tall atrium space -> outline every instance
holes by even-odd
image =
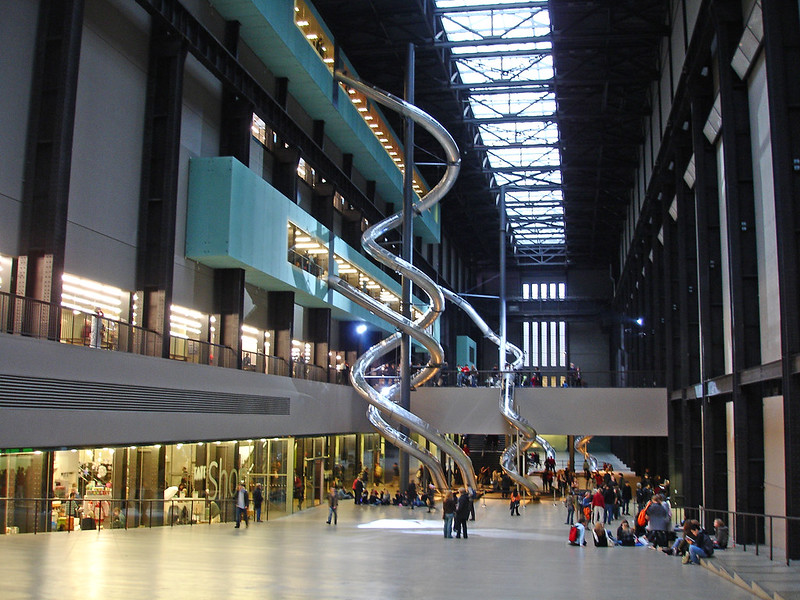
[[[675,595],[780,598],[800,595],[800,342],[800,3],[778,0],[0,0],[0,371],[0,565],[0,598],[159,597],[257,594],[277,598],[490,594],[501,586],[558,595],[575,570],[588,573],[577,594],[630,581],[621,598],[651,593],[639,575],[675,581]],[[600,540],[623,541],[622,519],[630,521],[638,547],[606,569]],[[580,519],[587,548],[569,544],[571,522]],[[347,587],[357,567],[374,576],[360,590]],[[447,570],[462,570],[458,558],[486,569],[441,579]],[[450,517],[469,544],[450,548]],[[685,559],[707,568],[678,571],[686,521]],[[231,576],[230,586],[208,574],[213,564]]]

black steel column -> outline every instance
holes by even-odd
[[[719,91],[722,119],[723,157],[725,186],[724,197],[727,225],[724,243],[727,249],[730,296],[723,300],[730,303],[731,354],[732,358],[736,511],[764,513],[763,478],[763,461],[764,443],[762,422],[763,412],[760,390],[744,389],[741,384],[741,373],[746,368],[760,364],[760,333],[757,258],[748,93],[746,85],[736,75],[730,63],[743,30],[741,3],[733,0],[712,3],[712,14],[717,40],[717,61],[719,77]],[[762,534],[754,528],[752,534]],[[743,532],[738,528],[740,539]]]
[[[252,138],[252,125],[254,106],[252,102],[238,94],[227,85],[223,89],[220,130],[220,156],[232,156],[245,165],[249,167],[250,153],[250,146]],[[238,21],[226,21],[224,45],[233,56],[238,58],[238,50],[240,25]]]
[[[414,132],[414,122],[409,118],[404,118],[405,169],[404,174],[403,199],[402,258],[409,263],[413,262],[413,214],[412,210],[413,194],[414,151],[415,145]],[[401,338],[400,353],[400,376],[401,390],[399,402],[401,407],[410,410],[411,346],[411,338],[407,333],[403,333]],[[415,98],[415,46],[411,43],[407,46],[405,89],[405,100],[413,105]],[[412,281],[406,277],[402,277],[401,313],[405,318],[411,319]],[[408,455],[400,451],[400,481],[402,490],[408,483]],[[407,427],[401,427],[400,431],[405,434],[409,433]]]
[[[314,344],[314,352],[313,363],[325,370],[325,381],[331,382],[335,382],[335,372],[331,374],[329,353],[330,349],[331,329],[331,309],[325,308],[307,308],[309,331],[309,341]]]
[[[186,52],[185,43],[167,27],[154,23],[151,29],[143,150],[137,261],[137,287],[142,314],[141,325],[162,335],[160,355],[167,359],[170,349],[170,307],[172,302],[179,157],[183,83]]]
[[[294,334],[294,292],[270,291],[268,295],[267,310],[267,329],[272,330],[274,334],[272,355],[276,356],[284,360],[290,369],[287,375],[291,375],[291,355],[292,341]]]
[[[233,268],[231,269],[214,269],[214,312],[219,315],[219,343],[232,348],[235,356],[235,367],[241,370],[242,364],[241,330],[244,316],[245,270]]]
[[[74,124],[84,7],[84,0],[41,0],[39,10],[27,133],[25,174],[20,239],[20,256],[18,261],[16,293],[53,303],[53,309],[48,316],[48,337],[55,340],[60,338],[60,321],[57,310],[61,299],[61,277],[63,273]]]
[[[800,62],[800,19],[797,2],[766,2],[762,4],[764,29],[764,48],[766,64],[774,183],[780,303],[780,309],[786,487],[786,515],[800,517],[800,378],[793,367],[793,360],[800,352],[800,283],[798,276],[800,241],[800,173],[800,80],[797,76],[796,67]],[[788,559],[800,559],[800,522],[790,522],[787,532]]]
[[[698,432],[702,442],[700,453],[702,464],[697,490],[692,496],[693,503],[715,508],[727,507],[727,481],[721,486],[717,485],[719,481],[717,456],[721,453],[726,456],[726,439],[716,434],[719,424],[713,422],[719,414],[710,407],[720,405],[724,408],[725,398],[709,399],[707,385],[709,379],[724,374],[724,341],[719,197],[716,152],[703,133],[703,128],[714,101],[711,76],[695,72],[690,82],[691,130],[695,161],[694,206],[691,210],[695,221],[695,245],[697,257],[696,281],[698,301],[699,321],[698,359],[699,376],[695,381],[700,383],[701,397],[697,400],[702,410],[702,429]],[[707,56],[709,63],[701,65],[708,72],[711,56]],[[727,474],[727,464],[722,472]]]

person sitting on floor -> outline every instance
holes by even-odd
[[[606,547],[613,546],[614,544],[609,533],[605,530],[604,523],[599,521],[594,524],[593,533],[594,542],[596,547]]]
[[[624,518],[617,530],[617,544],[623,546],[635,546],[636,540],[633,529],[631,529],[627,520]]]
[[[714,546],[712,538],[703,529],[697,521],[692,523],[689,533],[687,535],[687,539],[691,544],[688,549],[688,553],[684,555],[682,561],[684,565],[690,563],[700,565],[700,558],[708,558],[712,556],[714,551]]]
[[[569,545],[576,546],[586,546],[585,533],[586,525],[588,522],[585,517],[581,517],[578,521],[570,530],[570,536]],[[574,541],[572,538],[572,530],[574,529],[576,533]]]
[[[717,518],[714,522],[715,533],[714,538],[714,549],[726,549],[729,541],[729,529],[721,519]]]

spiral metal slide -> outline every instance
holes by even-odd
[[[585,461],[589,463],[591,471],[597,471],[598,462],[596,457],[595,457],[588,452],[588,443],[594,436],[591,435],[587,436],[576,436],[575,441],[575,450],[581,453],[584,457]]]
[[[388,417],[415,432],[435,445],[453,459],[466,485],[477,490],[477,483],[471,460],[455,443],[429,424],[394,402],[400,391],[399,381],[381,392],[370,386],[365,377],[367,368],[380,357],[398,347],[403,333],[408,334],[426,349],[430,356],[427,365],[412,377],[411,386],[420,386],[435,376],[443,364],[444,354],[441,345],[425,331],[438,317],[444,308],[444,298],[440,287],[419,269],[380,246],[377,239],[403,224],[401,211],[366,229],[362,237],[362,246],[374,258],[409,279],[429,297],[429,303],[423,313],[413,322],[336,276],[327,276],[328,286],[393,325],[398,331],[367,350],[353,365],[350,376],[353,387],[369,402],[368,419],[383,437],[419,460],[430,470],[434,484],[440,491],[448,490],[448,486],[440,461],[429,451],[390,425],[384,417]],[[433,207],[452,187],[460,169],[460,157],[458,148],[450,134],[428,114],[392,94],[366,84],[337,71],[334,77],[340,82],[410,119],[428,131],[444,148],[447,158],[446,170],[442,178],[412,209],[417,216]]]

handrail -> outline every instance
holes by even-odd
[[[755,546],[755,554],[759,555],[761,546],[769,545],[769,560],[774,560],[774,552],[776,548],[774,541],[774,520],[784,521],[784,544],[783,548],[786,566],[790,565],[789,540],[789,523],[794,522],[800,525],[800,517],[781,515],[756,513],[718,509],[711,509],[701,506],[697,507],[675,507],[675,511],[683,513],[684,518],[688,518],[692,515],[697,515],[697,519],[705,529],[709,521],[713,524],[714,519],[724,517],[730,532],[730,538],[734,546],[738,543],[746,553],[748,544]],[[769,541],[767,544],[758,540],[767,533]],[[767,530],[762,529],[768,525]],[[761,520],[761,528],[758,527]]]

